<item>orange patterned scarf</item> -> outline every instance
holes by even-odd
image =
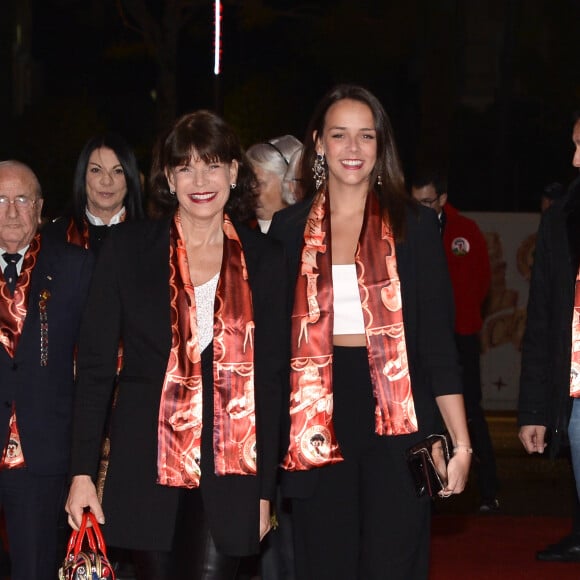
[[[12,296],[3,276],[0,277],[0,339],[9,356],[14,356],[26,317],[32,271],[36,263],[38,253],[40,249],[40,234],[35,235],[24,257],[21,270],[13,296]]]
[[[13,359],[26,317],[30,290],[31,275],[37,260],[38,253],[40,249],[40,237],[38,233],[33,239],[24,257],[20,274],[18,278],[13,297],[2,275],[0,278],[0,339],[8,355]],[[10,469],[23,467],[25,463],[20,444],[20,439],[18,431],[15,408],[13,403],[9,424],[8,441],[3,450],[0,460],[0,469]]]
[[[570,387],[570,396],[576,398],[580,398],[580,268],[577,274],[575,285],[575,294],[573,314],[572,325],[572,337],[571,360]]]
[[[79,231],[73,218],[71,218],[69,225],[67,229],[67,240],[68,242],[81,247],[85,249],[89,249],[89,234],[88,223],[86,219],[83,219],[83,230]]]
[[[238,236],[230,219],[225,215],[223,224],[224,238],[222,265],[216,292],[213,347],[214,354],[213,369],[213,440],[215,471],[217,475],[235,474],[242,475],[256,474],[256,445],[254,391],[254,328],[252,298],[243,250]],[[190,488],[199,486],[201,474],[202,392],[201,354],[199,349],[194,288],[191,282],[186,250],[183,239],[180,217],[177,213],[171,227],[170,244],[170,281],[172,344],[161,398],[158,428],[158,484]]]
[[[332,268],[329,206],[326,192],[321,191],[315,199],[306,223],[299,275],[296,286],[292,323],[291,389],[290,408],[291,421],[290,446],[282,467],[290,471],[298,471],[338,462],[343,460],[334,431],[332,420],[333,407],[332,378],[333,342],[332,336],[333,316]],[[364,319],[368,356],[374,396],[376,400],[375,432],[380,435],[396,435],[418,431],[408,366],[403,319],[401,294],[395,254],[395,242],[389,224],[383,219],[377,196],[370,192],[367,199],[363,225],[355,256],[358,281]]]

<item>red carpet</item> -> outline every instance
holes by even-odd
[[[495,515],[483,516],[448,515],[436,515],[433,519],[433,528],[431,548],[431,556],[432,562],[430,580],[449,580],[453,579],[478,580],[503,579],[508,580],[580,580],[580,563],[561,563],[539,562],[535,560],[535,552],[558,540],[567,534],[571,528],[571,521],[565,518],[528,516],[520,517]]]

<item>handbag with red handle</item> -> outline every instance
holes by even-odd
[[[115,574],[106,554],[106,546],[97,520],[92,512],[86,511],[83,516],[79,531],[73,530],[68,545],[67,553],[59,572],[59,580],[115,580]]]

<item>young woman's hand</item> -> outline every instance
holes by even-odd
[[[471,461],[471,450],[468,451],[468,448],[459,447],[454,451],[447,468],[448,478],[447,486],[439,493],[440,497],[448,497],[454,494],[458,494],[464,491],[468,478]]]

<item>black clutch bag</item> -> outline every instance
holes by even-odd
[[[406,453],[408,464],[415,484],[417,496],[421,497],[426,496],[435,497],[447,486],[447,466],[450,460],[449,445],[446,435],[438,434],[433,434],[409,448]]]

